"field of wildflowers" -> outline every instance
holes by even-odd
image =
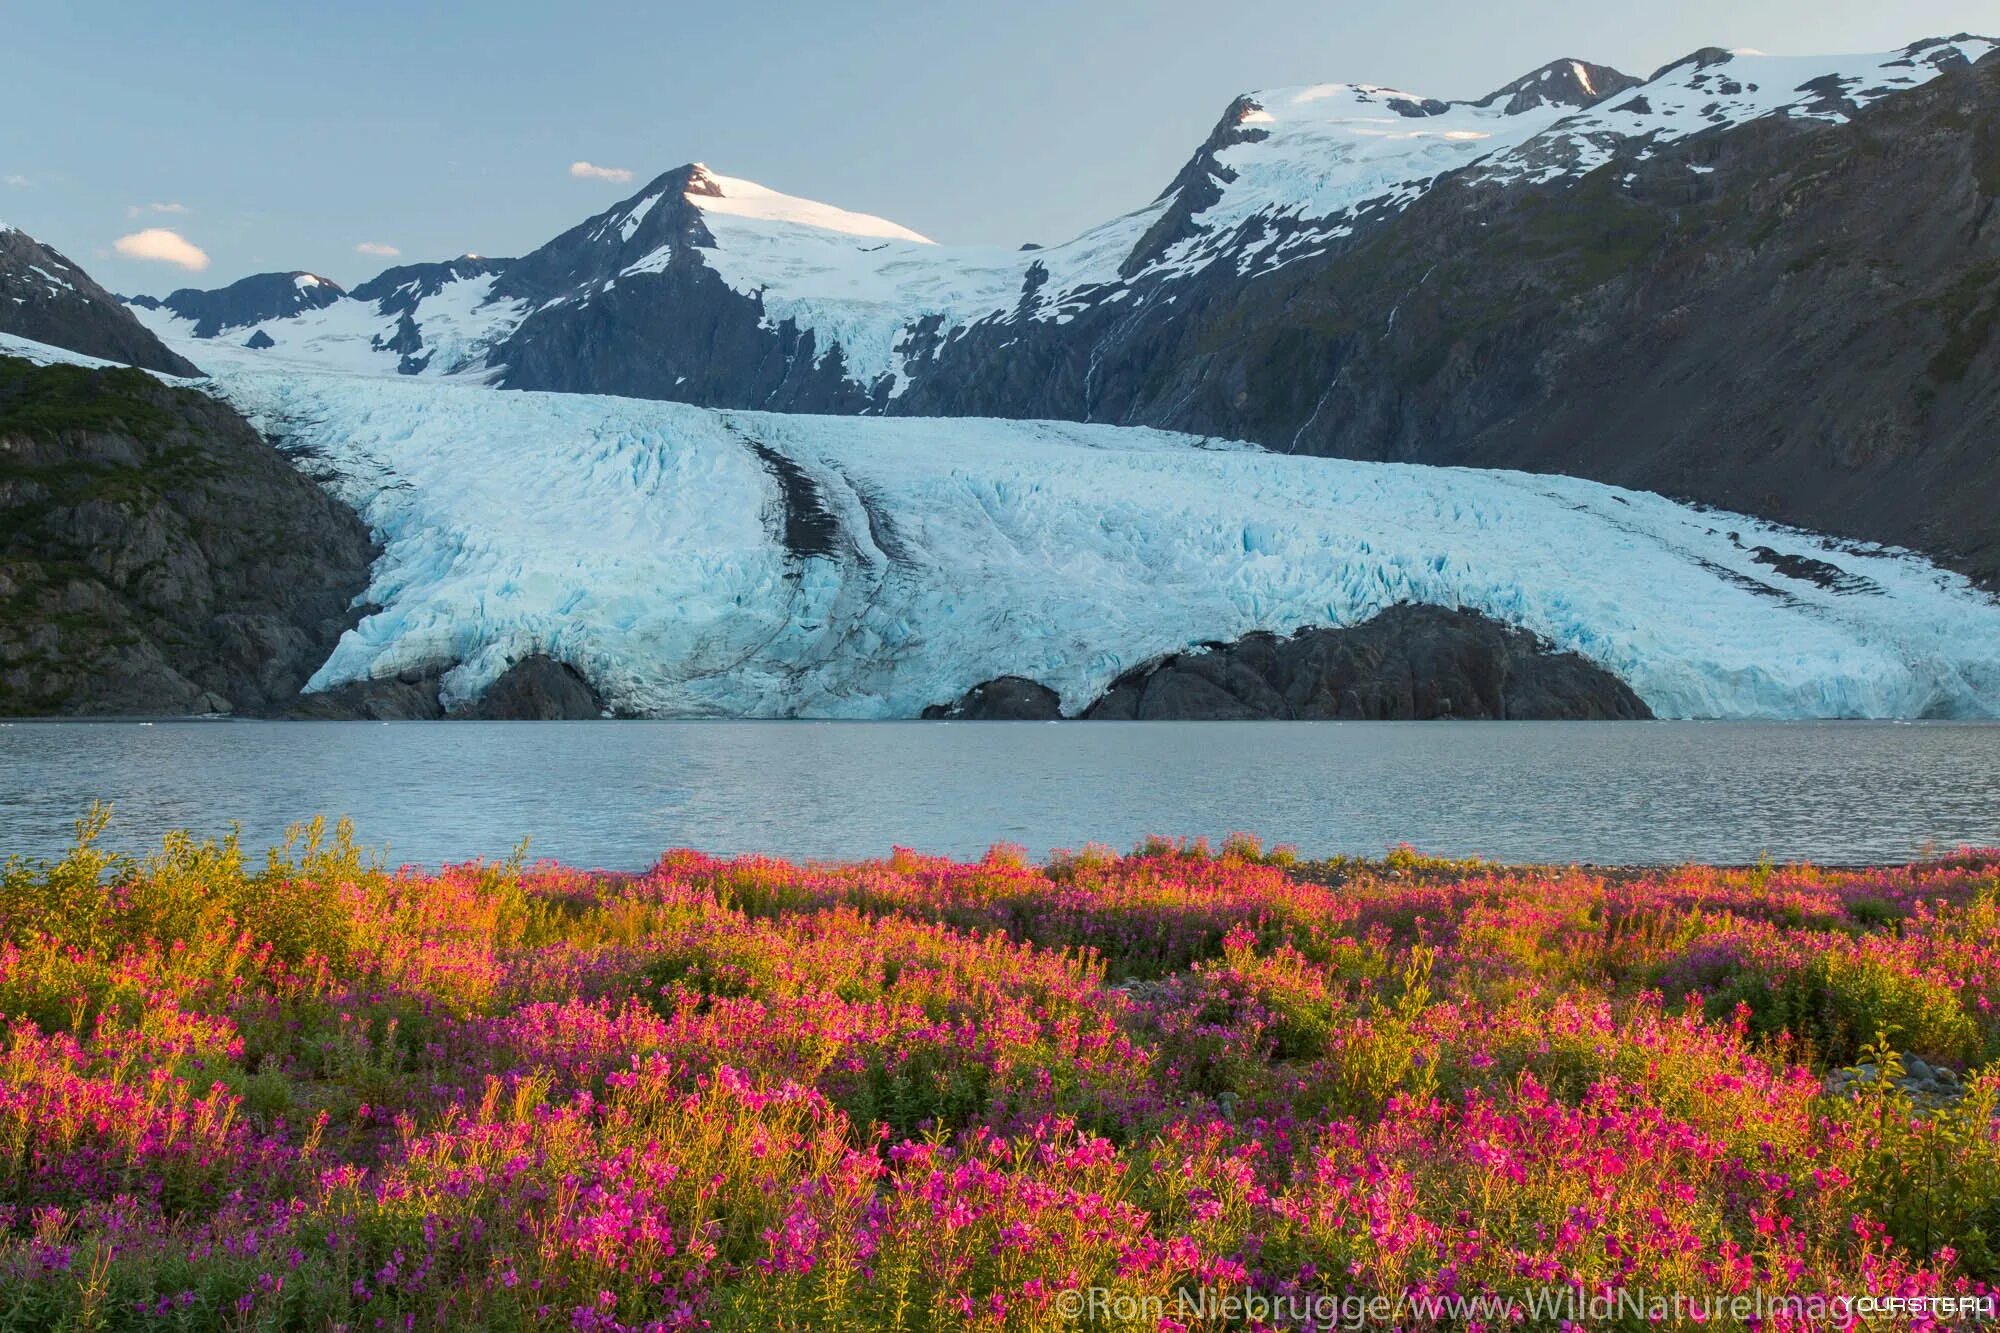
[[[1463,1326],[1427,1298],[1549,1290],[1916,1296],[1983,1293],[2000,1278],[2000,1075],[1980,1072],[2000,1051],[2000,853],[1964,853],[1895,869],[1516,869],[1395,854],[1382,861],[1299,864],[1244,840],[1028,859],[1003,847],[972,863],[899,852],[879,863],[808,865],[673,852],[637,876],[513,862],[398,872],[316,825],[268,858],[179,837],[142,862],[98,852],[99,813],[61,863],[7,862],[0,895],[0,1328],[987,1329],[1256,1326],[1254,1317],[1186,1313],[1184,1294],[1398,1296],[1401,1327]],[[1131,1298],[1075,1316],[1083,1289]],[[1828,1081],[1833,1070],[1866,1061],[1880,1077]],[[1904,1060],[1940,1071],[1917,1092]]]

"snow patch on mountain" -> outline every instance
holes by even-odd
[[[93,369],[125,369],[125,363],[106,360],[15,335],[0,332],[0,356],[19,358],[38,366],[61,365],[73,365]],[[174,376],[159,375],[161,379],[170,382],[179,382]]]
[[[707,172],[708,180],[717,188],[716,194],[703,196],[700,204],[705,214],[729,216],[743,221],[795,225],[870,239],[890,239],[931,245],[929,238],[892,221],[777,192],[754,182]]]
[[[1646,83],[1566,117],[1495,156],[1480,173],[1501,180],[1527,179],[1541,182],[1590,172],[1610,160],[1619,145],[1638,141],[1640,158],[1677,139],[1770,117],[1840,124],[1873,101],[1923,85],[1947,70],[1976,62],[2000,47],[1991,39],[1964,36],[1915,44],[1895,53],[1831,57],[1772,56],[1752,51],[1702,51],[1664,68]]]
[[[165,306],[131,306],[134,315],[168,345],[211,366],[282,367],[365,375],[485,373],[485,354],[513,331],[529,310],[525,302],[493,299],[494,273],[464,278],[448,278],[430,287],[406,289],[402,294],[420,341],[417,352],[396,345],[403,314],[384,314],[377,302],[343,294],[340,299],[284,317],[266,319],[232,329],[230,338],[197,337],[197,323]],[[243,346],[261,332],[273,346],[255,349]]]
[[[442,665],[449,699],[471,700],[521,656],[540,651],[575,665],[619,711],[656,716],[906,717],[999,674],[1041,679],[1077,707],[1130,667],[1207,640],[1357,623],[1400,601],[1470,607],[1587,656],[1625,679],[1659,715],[1687,717],[2000,716],[2000,604],[1909,553],[1841,543],[1648,495],[1561,477],[1291,457],[1154,430],[1063,423],[783,416],[581,395],[486,392],[462,382],[260,373],[231,362],[216,384],[242,412],[329,471],[386,544],[366,598],[381,607],[347,635],[312,683],[315,688]],[[809,549],[787,539],[803,526],[817,534]]]
[[[1370,85],[1324,84],[1256,92],[1242,99],[1238,125],[1252,133],[1215,155],[1220,197],[1194,214],[1198,233],[1170,248],[1154,266],[1159,270],[1191,273],[1222,254],[1235,254],[1240,272],[1258,271],[1352,233],[1361,219],[1400,210],[1419,198],[1439,176],[1532,137],[1574,110],[1554,102],[1511,114],[1498,105],[1434,102],[1410,93]],[[1262,224],[1249,245],[1241,234],[1253,221]]]

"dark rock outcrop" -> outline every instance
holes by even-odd
[[[1307,629],[1287,638],[1262,633],[1196,653],[1179,654],[1122,676],[1083,716],[1095,720],[1285,719],[1290,720],[1589,720],[1650,718],[1652,713],[1622,681],[1577,654],[1553,651],[1533,635],[1465,609],[1402,604],[1350,629]]]
[[[375,549],[362,520],[295,469],[227,405],[192,390],[169,388],[142,371],[44,367],[0,356],[0,715],[174,714],[265,711],[290,701],[352,621],[351,606],[365,587]]]
[[[331,305],[347,294],[337,283],[302,270],[252,275],[219,289],[182,288],[161,299],[133,298],[131,303],[146,308],[165,308],[178,316],[194,322],[193,337],[212,338],[225,331],[250,326]]]
[[[471,708],[451,715],[480,720],[572,720],[597,719],[605,713],[603,700],[576,668],[542,654],[533,654],[514,664],[487,688]]]
[[[972,687],[953,704],[925,707],[922,718],[937,720],[999,721],[1048,721],[1062,718],[1060,698],[1054,691],[1035,681],[1016,676],[1004,676]]]
[[[1302,629],[1288,638],[1262,632],[1196,652],[1177,654],[1128,672],[1079,715],[1086,720],[1131,721],[1248,720],[1627,720],[1651,718],[1651,711],[1621,680],[1577,654],[1555,651],[1531,634],[1465,609],[1400,604],[1351,629]],[[954,704],[926,708],[923,717],[960,720],[1046,720],[1062,716],[1056,694],[1036,682],[1011,675],[972,688]]]
[[[351,683],[334,689],[300,696],[282,710],[281,716],[294,720],[581,720],[602,718],[606,709],[600,696],[576,668],[542,654],[533,654],[510,666],[471,706],[448,712],[440,698],[442,668],[406,671],[396,676]]]
[[[468,254],[453,260],[395,266],[352,288],[347,294],[356,299],[374,303],[382,316],[413,315],[423,300],[440,292],[450,284],[501,272],[512,264],[513,260]]]
[[[1501,87],[1473,104],[1480,107],[1499,106],[1505,114],[1514,115],[1545,105],[1586,108],[1618,93],[1639,85],[1643,80],[1611,67],[1574,59],[1560,59],[1543,66]]]
[[[301,695],[285,704],[276,715],[285,720],[320,720],[425,721],[442,719],[446,714],[440,698],[440,670],[408,671],[395,676],[352,683],[324,691]]]
[[[67,258],[21,231],[0,226],[0,332],[103,359],[189,378],[201,373],[194,365],[171,351],[118,300]]]

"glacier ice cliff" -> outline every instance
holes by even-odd
[[[446,703],[471,701],[515,661],[539,652],[578,668],[617,713],[648,716],[910,717],[978,682],[1009,674],[1047,683],[1074,710],[1131,667],[1211,639],[1358,623],[1398,602],[1461,606],[1527,629],[1614,672],[1661,717],[2000,717],[2000,603],[1909,552],[1845,542],[1582,480],[1524,473],[1291,457],[1164,431],[1039,421],[892,419],[765,414],[588,395],[490,392],[471,383],[229,369],[213,381],[215,388],[364,515],[386,545],[365,598],[379,607],[342,640],[309,689],[441,667]]]

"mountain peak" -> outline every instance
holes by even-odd
[[[157,304],[194,323],[193,337],[207,339],[229,329],[241,328],[331,305],[346,295],[345,289],[331,280],[301,269],[255,274],[218,289],[179,288]]]
[[[1699,70],[1730,62],[1740,54],[1753,54],[1712,46],[1698,49],[1676,60],[1663,65],[1648,78],[1645,82],[1655,82],[1674,71],[1687,66]]]
[[[81,267],[24,231],[0,224],[0,332],[99,358],[184,376],[199,375],[197,368],[165,347],[113,294],[100,287]]]
[[[1642,80],[1611,67],[1571,58],[1550,62],[1488,94],[1470,105],[1485,108],[1498,104],[1504,114],[1515,115],[1544,105],[1560,105],[1582,109],[1624,90],[1638,85]]]
[[[776,191],[750,180],[722,175],[698,162],[680,170],[688,174],[684,194],[704,215],[761,224],[777,224],[864,238],[934,244],[928,237],[887,219]]]
[[[360,300],[376,303],[380,314],[387,316],[413,313],[422,301],[454,283],[477,279],[501,272],[513,261],[506,259],[493,259],[468,253],[453,260],[415,263],[393,266],[351,289],[348,295]]]

